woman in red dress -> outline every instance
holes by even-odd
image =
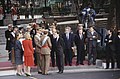
[[[31,76],[30,71],[30,67],[33,66],[34,66],[34,60],[33,56],[34,50],[32,44],[32,40],[30,35],[27,31],[27,33],[25,33],[25,40],[22,42],[24,51],[24,65],[25,63],[24,71],[27,76]]]

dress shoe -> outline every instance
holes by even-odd
[[[26,76],[31,76],[31,74],[25,73]]]
[[[85,64],[81,63],[79,64],[83,65]]]
[[[93,63],[93,65],[96,65],[96,63]]]
[[[72,66],[71,62],[69,65],[70,66]]]
[[[21,76],[21,74],[17,73],[16,74],[17,76]]]
[[[61,74],[64,72],[62,71],[57,72],[60,74]]]
[[[55,65],[52,65],[52,67],[55,67]]]
[[[80,65],[80,63],[76,63],[76,66]]]
[[[50,75],[48,73],[44,73],[41,75]]]
[[[88,65],[91,65],[89,62]]]
[[[42,74],[42,72],[38,71],[38,74]]]
[[[61,74],[64,72],[62,71],[58,72]]]
[[[105,69],[109,69],[107,66]]]

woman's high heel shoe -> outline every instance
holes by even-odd
[[[31,76],[31,74],[25,73],[26,76]]]

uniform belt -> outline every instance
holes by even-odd
[[[42,48],[47,48],[48,46],[49,45],[46,45],[42,46]]]

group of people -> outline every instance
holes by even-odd
[[[86,50],[87,50],[88,58],[88,65],[94,65],[96,64],[97,52],[96,50],[97,46],[97,41],[99,36],[97,32],[95,31],[95,27],[90,25],[88,30],[84,30],[82,25],[78,24],[78,27],[75,33],[73,33],[73,32],[69,26],[65,27],[65,29],[64,33],[60,33],[59,30],[57,30],[55,25],[53,25],[49,26],[46,30],[46,28],[42,26],[42,27],[35,23],[31,23],[33,24],[28,24],[30,25],[25,27],[27,28],[21,27],[12,27],[12,24],[8,25],[8,30],[5,31],[6,43],[6,50],[8,50],[9,56],[9,60],[13,61],[11,62],[15,64],[16,64],[17,70],[17,75],[22,75],[23,73],[22,69],[24,64],[24,71],[27,76],[29,76],[31,75],[30,70],[31,66],[37,65],[38,74],[48,75],[48,69],[49,71],[50,61],[51,63],[52,68],[53,67],[57,66],[60,74],[63,73],[64,69],[64,63],[66,67],[67,65],[71,66],[73,65],[72,61],[75,55],[75,47],[76,45],[77,54],[77,58],[76,65],[84,65],[84,62],[86,54]],[[106,58],[107,68],[109,68],[109,63],[112,62],[112,68],[114,68],[115,58],[117,62],[118,68],[120,68],[120,63],[119,58],[120,58],[119,54],[120,50],[119,51],[120,39],[120,29],[117,34],[117,35],[113,36],[115,35],[109,30],[108,29],[108,33],[105,39],[106,47]],[[116,55],[116,59],[115,57],[115,51],[117,52]]]
[[[19,14],[19,11],[18,7],[15,6],[17,5],[13,5],[10,10],[11,16],[12,22],[13,20],[13,25],[16,25]],[[4,24],[4,20],[6,16],[5,17],[5,13],[2,5],[0,5],[0,26],[3,26]]]
[[[111,61],[111,67],[113,70],[115,67],[115,62],[117,62],[117,68],[120,68],[120,58],[119,60],[120,56],[120,47],[119,49],[120,43],[120,30],[116,31],[118,32],[116,34],[115,31],[114,32],[111,28],[110,31],[109,29],[105,38],[106,48],[106,69],[110,68],[109,66]]]
[[[13,22],[14,27],[16,24],[17,26],[17,19],[21,18],[20,17],[20,12],[19,5],[18,4],[15,4],[11,5],[10,11],[9,9],[11,15],[11,19]],[[29,18],[29,16],[30,14],[33,20],[34,18],[34,11],[33,4],[30,4],[30,8],[29,5],[26,5],[26,9],[24,13],[25,14],[25,18]],[[0,26],[3,26],[4,24],[4,20],[6,16],[6,14],[5,13],[2,5],[0,5]]]
[[[48,35],[49,33],[50,32],[46,29],[42,29],[44,28],[39,27],[39,25],[33,23],[29,26],[27,26],[25,32],[23,27],[17,28],[19,27],[12,27],[12,24],[8,25],[8,30],[5,31],[6,43],[6,50],[8,50],[9,56],[9,61],[10,59],[12,63],[16,65],[17,72],[16,74],[20,76],[21,75],[23,74],[22,68],[23,70],[23,64],[24,66],[24,73],[28,76],[32,75],[31,74],[30,71],[30,67],[33,66],[37,65],[38,71],[38,73],[40,73],[44,75],[46,75],[48,74],[48,70],[50,65],[50,53],[52,48],[51,39]],[[62,50],[58,50],[61,49],[63,49],[62,43],[63,40],[60,39],[60,42],[53,44],[56,46],[58,46],[58,49],[56,49],[56,52],[60,53],[59,52],[59,51],[63,53]],[[57,64],[60,65],[62,65],[61,62],[63,60],[62,58],[58,56],[59,57],[55,60],[58,60]],[[54,31],[54,35],[57,39],[59,37],[58,33],[55,29]],[[58,65],[59,73],[63,73],[63,66],[61,69]],[[60,55],[59,53],[58,55]]]

